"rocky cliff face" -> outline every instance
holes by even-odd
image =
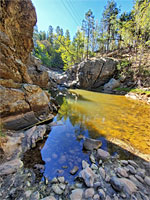
[[[2,120],[3,125],[7,128],[13,129],[17,129],[25,127],[39,121],[39,115],[43,114],[45,111],[49,112],[49,108],[50,96],[45,92],[38,86],[33,84],[36,84],[35,78],[29,74],[28,68],[29,60],[30,59],[29,55],[33,47],[33,43],[32,39],[33,33],[33,28],[36,22],[36,15],[34,6],[30,0],[1,0],[0,3],[0,86],[0,94],[1,98],[0,113]],[[45,72],[42,76],[42,80],[47,76]],[[48,84],[46,82],[42,82],[42,85],[37,84],[44,87],[44,84]],[[40,77],[44,73],[40,72]]]

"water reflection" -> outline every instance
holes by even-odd
[[[69,109],[68,113],[71,120],[74,124],[80,122],[90,131],[91,137],[95,137],[95,132],[99,134],[104,136],[107,140],[111,141],[136,154],[147,160],[150,160],[150,106],[140,102],[132,100],[130,100],[123,96],[110,95],[87,91],[81,90],[71,90],[74,94],[76,93],[78,98],[74,99],[69,97],[63,105],[63,110],[60,109],[60,114],[63,114],[65,109]],[[86,98],[86,101],[82,100]],[[82,98],[79,97],[82,96]]]
[[[90,164],[89,157],[89,152],[84,151],[83,148],[83,139],[78,139],[78,136],[81,135],[88,137],[96,138],[102,141],[102,146],[101,148],[111,153],[111,155],[115,155],[118,153],[122,159],[132,159],[133,155],[113,145],[107,141],[104,137],[99,134],[95,132],[89,132],[86,128],[82,126],[80,122],[77,123],[78,120],[75,116],[71,118],[71,121],[69,115],[67,118],[63,117],[61,118],[62,114],[55,117],[54,121],[57,125],[53,126],[51,131],[41,151],[42,159],[45,163],[45,170],[43,175],[48,178],[51,179],[58,176],[64,176],[66,180],[68,180],[70,183],[73,182],[75,177],[78,173],[77,174],[73,176],[70,174],[70,170],[75,166],[79,166],[79,171],[81,170],[82,160],[87,160]],[[66,106],[66,109],[68,109],[68,106]],[[63,107],[64,110],[64,104],[62,107]],[[65,105],[67,105],[66,103],[65,101]],[[74,125],[72,123],[73,121]]]

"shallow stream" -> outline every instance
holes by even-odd
[[[119,155],[120,159],[132,159],[136,158],[135,155],[144,159],[145,160],[150,161],[150,106],[137,101],[128,99],[123,96],[110,95],[81,90],[70,90],[71,95],[65,96],[57,116],[54,119],[52,128],[46,140],[40,146],[40,158],[45,165],[45,169],[43,173],[44,176],[50,179],[57,176],[63,176],[71,182],[76,178],[69,173],[74,166],[78,166],[81,170],[81,163],[83,159],[89,161],[89,156],[88,152],[83,151],[83,140],[81,135],[92,138],[97,139],[102,141],[102,149],[110,152],[113,156]]]

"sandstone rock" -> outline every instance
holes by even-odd
[[[89,138],[85,138],[83,145],[84,149],[91,151],[94,149],[97,149],[102,145],[101,141]]]
[[[116,88],[120,86],[120,82],[119,81],[114,79],[113,77],[111,80],[110,78],[110,81],[104,85],[104,91],[111,91]]]
[[[15,159],[10,161],[3,163],[5,164],[0,165],[0,176],[4,175],[8,175],[13,173],[17,171],[17,170],[23,166],[23,164],[21,160],[19,159]]]
[[[96,176],[94,172],[88,167],[86,167],[86,168],[81,171],[80,170],[79,177],[83,178],[84,181],[87,187],[93,187],[94,180]]]
[[[98,158],[103,160],[111,158],[110,157],[110,156],[109,152],[107,152],[101,149],[98,149],[97,152],[97,156]]]
[[[12,116],[9,116],[2,119],[3,123],[3,126],[8,129],[17,130],[27,127],[32,126],[30,125],[35,124],[40,121],[36,118],[36,117],[34,112],[32,111],[30,112],[25,112],[27,113],[23,114],[24,113],[16,115]]]
[[[71,196],[70,194],[70,199],[73,200],[82,200],[83,190],[81,189],[75,189],[74,191],[73,189]]]
[[[85,195],[84,193],[85,197],[86,198],[89,199],[87,198],[92,198],[93,197],[95,192],[93,188],[89,188],[85,190]]]
[[[31,0],[24,0],[26,1],[18,0],[8,0],[10,1],[1,0],[1,5],[0,18],[3,20],[0,20],[0,47],[1,51],[0,58],[0,95],[1,97],[0,114],[2,118],[2,122],[5,128],[19,130],[17,129],[23,128],[31,124],[36,121],[35,116],[38,116],[47,109],[47,113],[52,110],[52,106],[49,110],[49,102],[50,100],[46,93],[38,86],[32,85],[34,81],[29,75],[27,67],[30,56],[29,58],[30,53],[33,48],[33,43],[32,39],[33,33],[33,28],[36,23],[36,15],[34,7],[32,4]],[[40,86],[44,86],[49,78],[47,72],[41,72],[39,77],[37,73],[37,79]],[[36,112],[35,115],[32,120],[30,115],[21,115],[22,113],[25,114],[33,111]],[[15,123],[17,123],[17,128],[15,128]]]

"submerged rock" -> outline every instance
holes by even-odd
[[[97,152],[97,157],[100,159],[105,160],[110,158],[110,156],[109,152],[105,151],[101,149],[98,149]]]
[[[97,148],[101,147],[102,144],[101,141],[89,138],[85,138],[83,145],[84,149],[91,151],[94,149],[99,149]]]
[[[74,167],[70,172],[70,174],[75,175],[79,169],[78,166],[74,166]]]

